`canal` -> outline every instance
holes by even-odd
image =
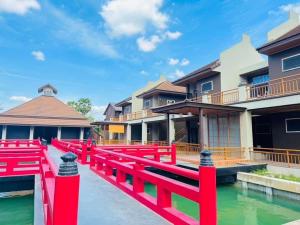
[[[33,223],[34,211],[34,199],[33,195],[28,195],[26,196],[10,198],[0,198],[0,225],[32,225]]]
[[[300,206],[299,202],[274,197],[270,198],[263,194],[258,192],[250,191],[246,192],[234,185],[230,185],[228,186],[218,186],[218,207],[219,225],[280,225],[300,218]],[[33,195],[28,196],[13,198],[0,198],[0,225],[33,225]],[[173,198],[173,203],[175,207],[183,211],[193,217],[197,218],[199,217],[197,205],[181,197],[174,195]],[[155,195],[155,187],[151,185],[146,185],[146,192],[152,195]]]

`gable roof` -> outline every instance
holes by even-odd
[[[131,104],[131,102],[130,102],[132,99],[132,97],[127,97],[129,98],[124,99],[121,101],[115,104],[115,106],[120,107]]]
[[[89,127],[90,125],[88,120],[82,115],[76,111],[72,108],[56,98],[52,96],[40,96],[20,105],[0,114],[0,124],[29,125],[59,126],[72,126]]]
[[[207,76],[219,73],[220,72],[213,71],[216,67],[220,66],[220,60],[218,59],[190,73],[183,77],[178,79],[179,80],[174,81],[173,84],[178,85],[185,85],[188,80],[193,79],[200,76],[200,78],[203,76],[207,77]]]
[[[181,86],[174,85],[174,84],[168,81],[164,81],[153,88],[137,96],[137,97],[141,97],[150,96],[157,93],[175,94],[180,95],[186,95],[186,88]]]
[[[110,107],[112,107],[114,110],[115,111],[121,112],[122,110],[122,108],[121,107],[117,107],[114,103],[109,103],[104,112],[103,115],[106,115],[107,111],[109,108]]]
[[[267,55],[271,55],[297,46],[300,46],[300,25],[293,29],[276,39],[263,45],[257,49],[259,52]]]

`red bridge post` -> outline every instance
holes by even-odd
[[[173,143],[171,146],[171,164],[174,164],[175,166],[176,162],[176,144]]]
[[[200,224],[203,225],[217,225],[217,199],[216,176],[216,169],[213,164],[211,157],[211,152],[207,150],[203,150],[201,153],[201,160],[199,170],[200,200]]]
[[[58,176],[56,176],[55,183],[54,203],[53,208],[53,225],[78,225],[78,211],[79,189],[80,177],[78,171],[77,165],[75,161],[77,157],[72,153],[69,152],[60,158],[64,161],[59,167]]]

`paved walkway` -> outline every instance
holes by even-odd
[[[78,163],[79,172],[81,176],[80,181],[79,215],[79,225],[132,225],[165,225],[170,223],[123,192],[117,188],[96,175],[89,169],[88,165],[84,166]],[[61,162],[60,157],[63,153],[51,146],[49,146],[49,154],[58,166]]]

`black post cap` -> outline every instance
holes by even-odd
[[[41,143],[43,146],[47,146],[47,140],[43,139],[42,138]]]
[[[77,158],[77,156],[71,152],[69,152],[67,153],[60,158],[63,160],[63,164],[62,162],[59,167],[58,175],[62,176],[66,176],[77,175],[78,173],[78,167],[76,162],[75,161]]]
[[[212,160],[211,155],[212,154],[211,151],[207,150],[203,150],[202,152],[201,150],[200,157],[200,166],[212,166],[214,165]]]

